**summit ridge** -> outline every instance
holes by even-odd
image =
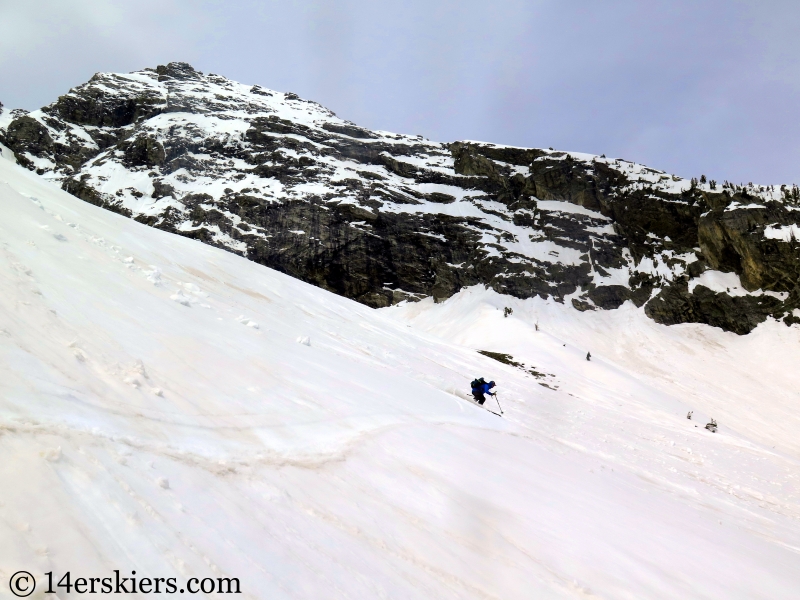
[[[796,187],[740,185],[682,178],[632,162],[588,154],[465,141],[438,143],[416,136],[369,130],[340,118],[317,102],[195,70],[188,63],[176,62],[127,74],[99,73],[40,110],[0,113],[0,140],[22,164],[81,199],[153,226],[217,246],[375,308],[432,296],[437,302],[477,283],[518,298],[550,297],[580,310],[615,309],[630,300],[659,323],[701,322],[744,335],[769,317],[800,324],[800,252],[795,235],[800,224],[800,194]]]

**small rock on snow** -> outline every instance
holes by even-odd
[[[57,462],[60,460],[62,452],[60,446],[40,452],[40,455],[50,462]]]

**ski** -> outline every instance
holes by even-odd
[[[492,414],[502,418],[503,414],[495,412],[473,400],[467,399],[470,402],[476,406]]]

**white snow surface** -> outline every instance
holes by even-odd
[[[659,326],[628,303],[621,310],[580,313],[552,301],[513,299],[473,287],[438,305],[429,300],[375,311],[207,245],[150,228],[78,200],[9,161],[0,161],[0,454],[0,598],[11,574],[24,568],[40,581],[34,598],[45,598],[43,574],[107,577],[116,569],[143,577],[176,577],[181,588],[190,577],[238,577],[244,598],[795,598],[800,587],[800,506],[798,500],[800,330],[770,320],[745,337],[700,325]],[[481,374],[497,381],[503,419],[467,401],[468,381]],[[542,377],[479,355],[477,349],[508,353]],[[711,416],[720,424],[716,435],[702,428]]]
[[[794,241],[800,238],[800,227],[794,223],[790,225],[773,225],[769,226],[764,229],[764,237],[767,239],[774,239],[786,242]]]
[[[710,289],[715,292],[725,292],[732,296],[743,296],[747,294],[742,285],[739,275],[735,273],[723,272],[712,270],[704,271],[699,277],[694,278],[689,281],[689,292],[693,294],[694,288],[698,285],[702,285]]]
[[[723,272],[712,270],[707,270],[698,277],[689,280],[688,287],[690,293],[694,293],[694,289],[699,285],[704,286],[715,292],[719,293],[724,292],[733,297],[752,295],[758,296],[763,295],[768,295],[784,301],[788,298],[788,292],[781,292],[765,291],[760,289],[749,293],[742,285],[739,275],[735,273]]]

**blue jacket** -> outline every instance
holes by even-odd
[[[495,387],[495,382],[491,381],[492,382],[484,383],[472,389],[473,393],[478,393],[483,394],[490,393],[488,394],[493,395],[488,391],[494,387]]]

